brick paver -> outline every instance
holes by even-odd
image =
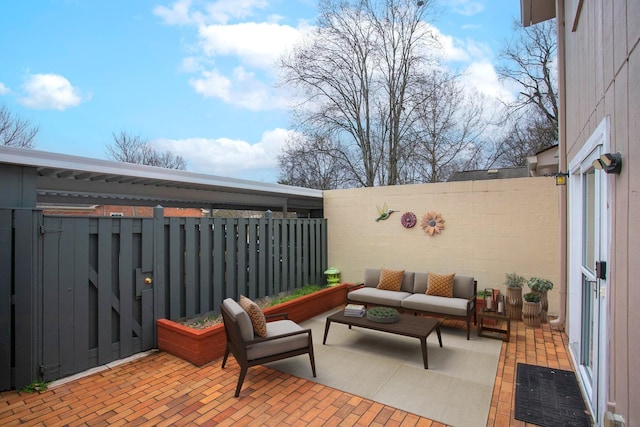
[[[400,426],[446,427],[446,425],[367,399],[260,366],[251,368],[238,399],[233,397],[238,375],[237,365],[234,360],[222,371],[219,360],[200,368],[166,353],[159,352],[151,355],[75,381],[53,387],[45,392],[31,394],[9,390],[0,394],[0,425],[5,426],[89,426],[134,425],[172,426],[191,425],[214,426],[241,425],[264,426]],[[524,427],[530,425],[514,419],[515,380],[516,364],[520,362],[562,369],[573,370],[567,350],[567,336],[562,332],[551,330],[547,323],[535,329],[512,320],[511,341],[503,343],[487,423],[488,427]],[[443,326],[465,328],[461,322],[445,321]]]

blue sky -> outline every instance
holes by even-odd
[[[168,150],[185,158],[188,171],[268,182],[277,181],[277,155],[291,132],[286,90],[275,86],[276,70],[272,63],[315,23],[317,0],[176,0],[23,0],[2,2],[0,6],[0,103],[13,113],[40,127],[35,149],[102,159],[106,159],[106,145],[113,141],[112,133],[126,132],[148,138],[161,151]],[[512,33],[514,20],[519,16],[519,2],[515,0],[440,0],[432,23],[444,49],[445,65],[464,74],[465,83],[491,99],[509,100],[514,93],[500,83],[495,73],[499,50]]]

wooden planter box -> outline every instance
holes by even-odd
[[[183,359],[197,366],[201,366],[223,356],[226,345],[226,337],[223,324],[218,324],[205,329],[197,329],[188,327],[167,319],[157,319],[158,348]],[[349,284],[341,284],[264,309],[265,315],[280,313],[288,313],[290,320],[299,323],[321,314],[345,303],[346,299],[346,294]]]
[[[221,323],[205,329],[198,329],[188,327],[167,319],[157,319],[158,348],[161,350],[183,359],[197,366],[201,366],[223,356],[226,344],[226,337],[223,324]]]

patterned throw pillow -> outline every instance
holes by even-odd
[[[257,304],[250,299],[241,294],[239,303],[242,308],[247,312],[251,320],[255,334],[265,338],[267,334],[266,319],[263,312]]]
[[[429,295],[439,296],[451,298],[453,293],[453,282],[455,273],[447,275],[442,275],[429,272],[428,275],[428,286],[426,294]]]
[[[382,269],[381,272],[379,282],[377,286],[377,289],[396,291],[399,291],[401,287],[404,275],[404,270],[392,270]]]

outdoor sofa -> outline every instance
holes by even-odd
[[[366,268],[364,274],[364,281],[362,285],[349,291],[347,295],[347,302],[369,306],[385,306],[395,308],[402,312],[460,319],[466,321],[467,339],[470,339],[470,323],[472,316],[475,324],[477,324],[476,313],[476,302],[477,282],[473,277],[461,276],[455,274],[443,275],[432,273]]]

